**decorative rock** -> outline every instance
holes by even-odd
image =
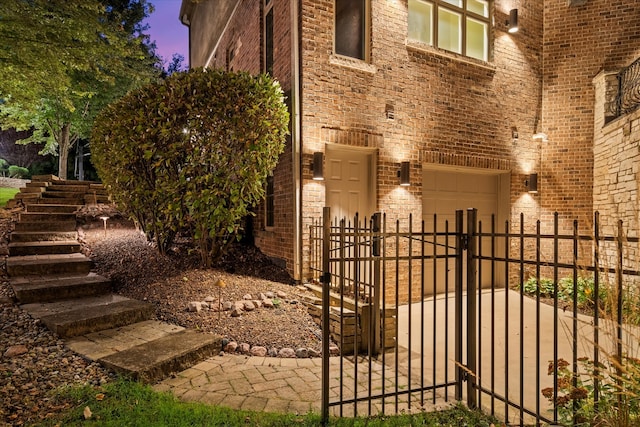
[[[243,300],[253,300],[253,298],[250,294],[246,294],[243,296]]]
[[[223,302],[222,307],[224,311],[228,311],[232,309],[233,308],[233,304],[231,302],[227,301],[225,302]]]
[[[267,350],[265,347],[261,346],[255,346],[251,348],[250,352],[251,356],[261,357],[265,357],[267,354]]]
[[[224,347],[224,351],[228,353],[234,353],[238,347],[238,345],[235,341],[231,341]]]
[[[242,314],[242,310],[236,307],[231,310],[231,317],[240,317]]]
[[[27,347],[24,345],[15,345],[8,347],[4,354],[4,357],[10,358],[18,356],[27,353],[28,351]]]
[[[255,308],[261,308],[263,304],[264,303],[260,300],[256,300],[252,301],[255,306]]]
[[[259,295],[259,299],[263,301],[266,299],[267,299],[267,297],[264,293],[260,293]]]
[[[244,354],[249,354],[250,352],[251,346],[247,343],[242,343],[238,346],[237,350],[239,353]]]
[[[335,345],[330,345],[329,350],[330,355],[336,356],[340,354],[340,352],[339,348]]]
[[[204,309],[209,309],[210,307],[209,303],[205,302],[201,302],[200,305],[201,303],[201,308]]]
[[[309,353],[307,349],[305,348],[297,348],[295,352],[295,356],[298,358],[307,358],[309,357]]]
[[[202,308],[201,302],[197,302],[197,301],[195,302],[190,302],[188,306],[188,311],[191,312],[200,312]]]
[[[271,357],[276,357],[278,356],[278,352],[277,348],[273,347],[270,347],[268,351],[268,356]]]
[[[296,354],[294,350],[290,348],[282,348],[278,353],[278,357],[285,358],[295,358],[296,356]]]
[[[245,301],[244,304],[244,310],[250,312],[250,311],[254,311],[256,308],[256,307],[252,301]]]
[[[270,299],[273,299],[275,295],[273,292],[269,291],[267,292],[266,292],[265,296]]]
[[[318,351],[314,349],[308,349],[308,356],[312,358],[316,358],[321,356],[321,351]]]
[[[211,296],[208,296],[203,300],[208,303],[212,303],[212,302],[216,301],[216,298],[215,298]]]
[[[266,299],[262,301],[265,308],[273,308],[274,306],[273,300],[271,299]]]
[[[277,295],[279,299],[280,298],[285,299],[287,297],[287,293],[286,293],[282,291],[277,291],[276,295]]]

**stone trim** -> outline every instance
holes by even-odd
[[[350,146],[373,148],[381,148],[383,145],[383,134],[371,132],[363,129],[349,129],[329,127],[321,127],[321,133],[322,141],[326,143],[332,143]]]
[[[475,155],[461,154],[445,153],[434,151],[425,151],[422,152],[422,162],[426,163],[453,166],[466,167],[482,169],[488,169],[510,171],[512,168],[511,161],[508,159],[485,157]]]

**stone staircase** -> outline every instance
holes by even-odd
[[[108,198],[101,185],[97,183],[61,180],[54,176],[34,176],[31,182],[19,192],[11,205],[25,206],[10,237],[9,254],[6,266],[12,288],[22,308],[62,338],[71,349],[116,371],[147,382],[154,382],[176,371],[182,370],[220,351],[221,338],[196,332],[154,320],[154,309],[151,304],[113,294],[110,280],[92,272],[92,261],[82,254],[77,237],[75,211],[85,204],[106,202]]]

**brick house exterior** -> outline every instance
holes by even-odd
[[[291,110],[291,137],[273,177],[271,219],[261,205],[253,227],[256,244],[264,253],[282,262],[297,281],[308,278],[308,232],[311,221],[321,215],[323,206],[339,204],[350,178],[341,177],[341,164],[357,165],[363,183],[352,191],[360,206],[339,206],[336,211],[344,214],[385,212],[388,218],[407,222],[410,211],[416,224],[443,209],[467,208],[468,204],[487,203],[484,214],[496,214],[499,221],[518,220],[521,212],[533,222],[540,217],[545,228],[558,211],[562,229],[570,229],[574,217],[589,225],[595,208],[608,210],[597,168],[594,176],[594,145],[599,163],[611,147],[602,131],[595,78],[601,70],[617,71],[640,57],[640,3],[623,0],[461,0],[464,31],[478,29],[476,13],[486,5],[487,40],[484,58],[475,45],[462,43],[461,54],[449,46],[440,48],[413,36],[410,19],[426,6],[441,12],[456,0],[365,0],[348,3],[337,0],[183,0],[179,19],[190,29],[190,66],[216,67],[257,73],[269,70],[286,92]],[[362,4],[364,14],[360,48],[355,55],[336,53],[354,46],[342,43],[344,27],[336,8],[349,7]],[[630,168],[637,194],[638,114],[620,127],[635,132],[635,139],[619,137],[636,150]],[[325,181],[313,180],[313,153],[323,153]],[[409,162],[410,186],[400,186],[397,173],[402,162]],[[511,9],[518,9],[519,32],[509,33],[507,22]],[[530,173],[538,173],[539,192],[529,193],[525,183]],[[637,213],[637,196],[633,206],[624,208]]]

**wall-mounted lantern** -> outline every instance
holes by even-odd
[[[323,157],[324,157],[322,152],[313,152],[313,161],[311,166],[313,174],[313,180],[321,181],[324,180],[323,169]]]
[[[400,165],[400,169],[397,173],[398,178],[399,176],[399,184],[402,186],[410,186],[410,163],[407,161],[403,161]]]
[[[538,193],[538,174],[536,173],[530,173],[525,181],[525,185],[529,193]]]

